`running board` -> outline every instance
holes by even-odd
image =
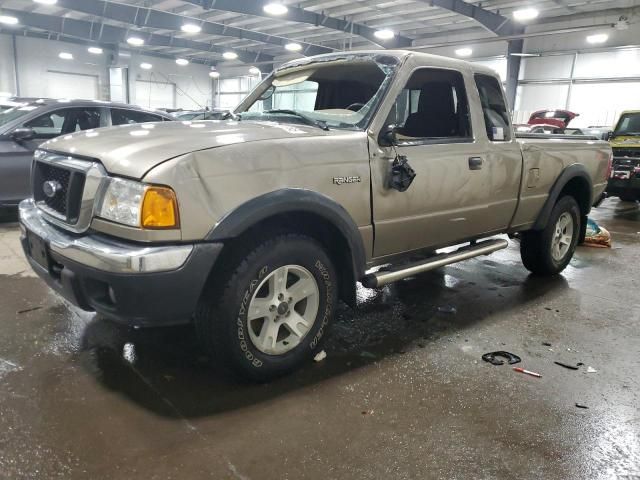
[[[495,240],[489,240],[459,248],[455,251],[434,256],[424,261],[408,264],[400,268],[393,270],[379,271],[365,276],[362,281],[363,285],[368,288],[374,288],[383,286],[401,279],[465,260],[478,256],[490,254],[498,250],[505,249],[508,245],[508,241],[503,239],[497,239]]]

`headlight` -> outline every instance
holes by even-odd
[[[116,178],[111,178],[98,210],[99,217],[129,226],[156,229],[175,228],[179,226],[177,202],[175,194],[171,188],[148,185],[134,181]]]

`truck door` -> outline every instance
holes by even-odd
[[[461,72],[442,68],[417,68],[411,73],[392,106],[387,101],[384,108],[390,108],[385,125],[394,126],[396,147],[372,145],[373,219],[375,230],[374,256],[378,257],[428,247],[437,247],[457,243],[499,227],[504,222],[494,218],[489,206],[494,195],[486,141],[478,141],[476,137],[481,124],[481,113],[469,108],[470,92],[475,93],[471,100],[479,103],[471,74],[466,80]],[[405,156],[417,175],[408,190],[402,192],[389,188],[388,182],[390,165],[396,154]]]

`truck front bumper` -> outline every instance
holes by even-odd
[[[186,323],[190,321],[210,272],[223,247],[221,243],[184,244],[153,246],[121,241],[98,234],[75,235],[54,226],[47,221],[31,199],[21,202],[19,209],[22,247],[32,268],[51,287],[72,303],[87,311],[95,311],[110,319],[136,326],[164,325]]]

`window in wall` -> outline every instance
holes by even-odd
[[[42,115],[26,123],[25,127],[32,128],[35,133],[35,138],[53,138],[60,135],[71,133],[82,130],[86,130],[100,127],[100,110],[95,108],[69,108],[52,111]]]
[[[141,111],[121,109],[111,109],[112,121],[112,125],[121,125],[163,121],[162,117],[156,115]]]
[[[400,141],[404,139],[457,139],[465,141],[471,138],[471,130],[468,103],[462,75],[458,72],[434,69],[420,69],[413,74],[397,98],[393,108],[387,120],[388,124],[395,127]]]
[[[497,79],[488,75],[476,74],[475,79],[481,102],[487,136],[491,141],[507,141],[511,140],[511,132],[509,124],[509,114],[501,87]]]

